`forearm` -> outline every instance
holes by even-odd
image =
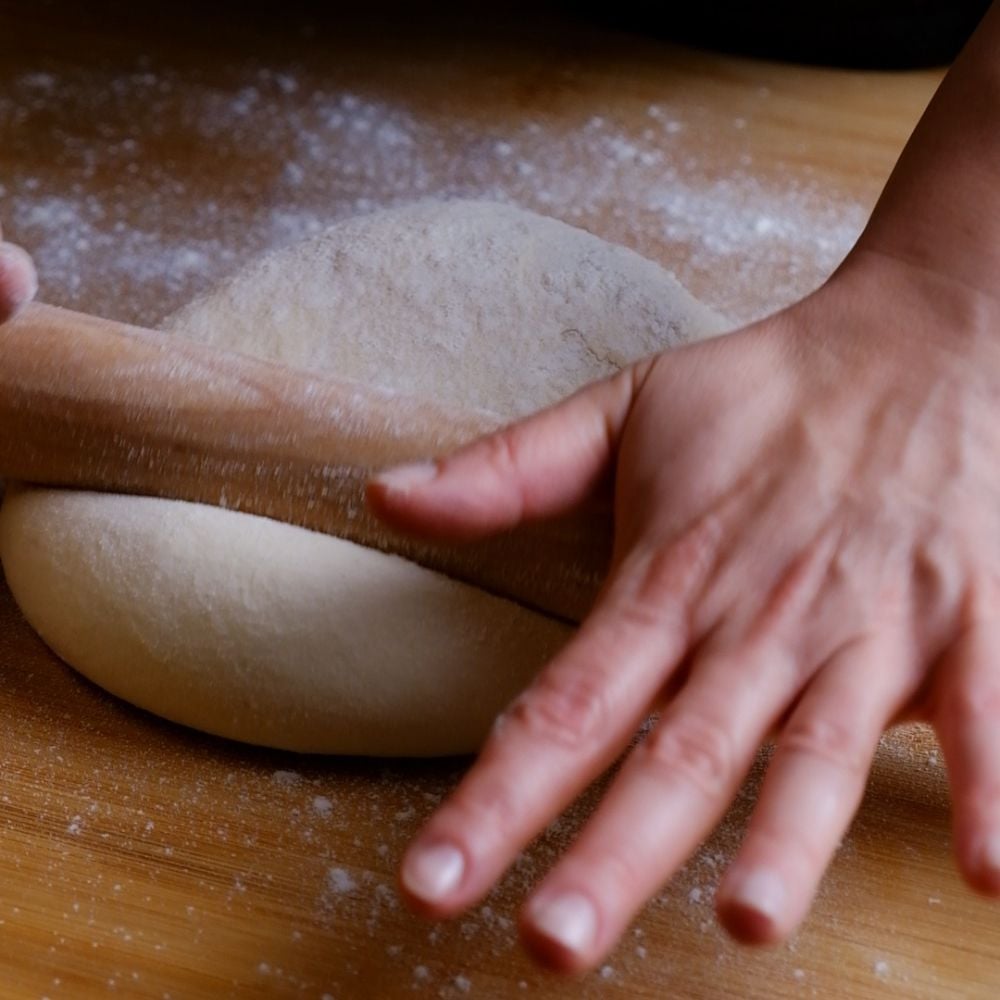
[[[1000,43],[1000,2],[995,2],[942,84],[909,141],[858,244],[858,249],[881,252],[1000,300]]]

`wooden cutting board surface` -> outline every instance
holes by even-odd
[[[810,290],[831,271],[859,231],[899,150],[938,80],[936,73],[884,75],[786,67],[703,54],[545,14],[412,23],[389,17],[342,24],[335,12],[298,6],[82,5],[61,1],[31,5],[0,2],[0,214],[8,234],[36,253],[47,301],[151,325],[258,251],[294,241],[339,218],[420,197],[464,194],[506,200],[574,222],[667,263],[698,294],[739,321],[760,315]],[[803,932],[788,947],[754,952],[729,943],[713,923],[712,892],[749,811],[758,772],[714,838],[648,907],[600,973],[568,983],[533,969],[517,948],[513,924],[518,901],[574,833],[590,802],[547,831],[484,906],[452,924],[431,927],[406,914],[394,890],[394,869],[403,846],[463,770],[463,761],[411,762],[308,759],[229,744],[179,729],[105,696],[51,656],[0,585],[0,994],[5,996],[368,997],[988,998],[1000,987],[999,912],[961,886],[950,859],[946,778],[934,741],[925,730],[898,731],[884,742],[864,805]]]

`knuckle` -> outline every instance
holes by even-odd
[[[506,498],[511,508],[509,514],[510,520],[517,521],[526,515],[531,505],[531,496],[524,475],[530,464],[525,453],[524,434],[516,425],[504,429],[487,438],[483,443],[485,463],[491,472],[495,491]]]
[[[630,600],[637,610],[660,621],[666,609],[688,606],[710,572],[717,554],[720,528],[715,517],[707,516],[679,537],[658,545],[653,551],[646,554],[643,564],[636,577]]]
[[[820,759],[852,774],[863,774],[866,769],[865,756],[860,748],[858,739],[859,727],[846,722],[817,715],[810,715],[800,718],[793,717],[785,727],[780,740],[781,749],[786,752],[792,752]]]
[[[682,572],[678,559],[671,546],[662,546],[649,556],[627,605],[630,619],[640,624],[658,626],[666,613],[677,599],[678,587]]]
[[[485,442],[488,462],[497,472],[501,476],[505,478],[510,477],[521,465],[523,447],[516,426],[506,428],[490,436]]]
[[[640,749],[647,762],[694,785],[708,798],[716,798],[726,793],[734,781],[736,770],[735,754],[730,737],[724,727],[713,720],[689,714],[681,720],[669,723],[654,731]]]
[[[581,749],[597,734],[605,730],[609,717],[607,697],[598,674],[578,669],[557,674],[544,675],[512,704],[504,716],[500,732],[507,733],[512,723],[519,736],[526,735],[534,741],[554,745],[571,750]]]

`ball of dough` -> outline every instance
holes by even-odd
[[[565,625],[392,556],[278,522],[204,506],[165,500],[22,488],[11,491],[0,514],[0,554],[9,584],[26,617],[56,653],[99,685],[135,704],[186,725],[244,741],[309,752],[429,755],[471,751],[480,744],[493,718],[567,638]],[[165,328],[201,341],[508,418],[536,409],[639,357],[723,330],[725,322],[691,297],[667,271],[634,253],[559,222],[505,206],[471,201],[418,205],[340,223],[315,239],[263,258],[168,320]]]
[[[636,359],[724,330],[726,321],[691,296],[671,273],[637,253],[550,218],[494,203],[454,201],[424,203],[340,222],[315,239],[263,257],[168,319],[164,328],[206,343],[416,396],[435,399],[447,407],[479,409],[510,419],[557,401],[588,382],[612,374]]]

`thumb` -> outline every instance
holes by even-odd
[[[470,540],[508,529],[526,521],[550,517],[566,511],[591,495],[613,463],[619,440],[634,399],[653,362],[643,361],[612,377],[585,387],[562,402],[478,440],[437,461],[401,466],[382,472],[368,484],[367,499],[375,514],[395,527],[423,536]]]

